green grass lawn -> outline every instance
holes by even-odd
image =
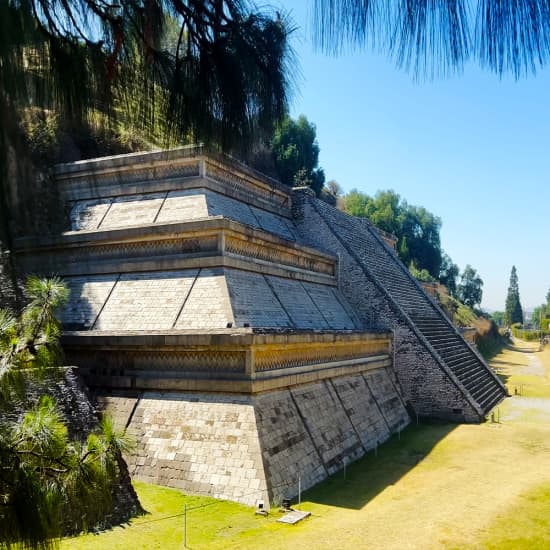
[[[183,507],[188,505],[187,546],[192,549],[243,548],[282,549],[343,548],[471,548],[550,549],[550,422],[523,410],[513,421],[478,425],[423,424],[411,426],[379,448],[376,457],[373,452],[348,467],[346,480],[341,472],[302,495],[302,509],[312,512],[310,518],[295,526],[278,524],[279,511],[274,510],[268,518],[255,516],[252,508],[207,498],[187,496],[175,490],[139,483],[135,484],[142,505],[149,513],[133,520],[129,524],[98,535],[87,535],[62,541],[62,549],[98,549],[183,548]],[[505,350],[495,358],[495,365],[506,374],[508,384],[519,383],[529,362],[528,354],[512,350]],[[550,389],[546,388],[550,371],[550,351],[536,354],[544,363],[545,373],[531,380],[538,397],[550,399]],[[523,397],[514,397],[500,407],[505,412],[511,412]]]
[[[98,534],[90,534],[63,540],[61,548],[66,549],[125,549],[156,548],[160,549],[183,548],[184,536],[184,509],[187,504],[187,546],[191,548],[210,548],[217,543],[223,545],[223,539],[238,537],[241,532],[253,531],[266,525],[265,519],[255,515],[249,507],[230,502],[204,497],[185,495],[178,490],[142,483],[136,481],[134,485],[146,514],[132,520],[129,524]]]
[[[486,530],[486,534],[481,539],[480,546],[489,549],[499,550],[534,549],[550,548],[550,484],[544,484],[519,496],[515,504],[498,515]]]
[[[184,531],[183,509],[187,504],[187,545],[191,548],[211,548],[242,547],[254,544],[255,539],[275,536],[277,540],[287,540],[291,543],[292,531],[303,526],[294,527],[278,524],[276,520],[282,516],[278,509],[273,509],[267,518],[255,514],[253,509],[231,502],[204,497],[185,495],[178,490],[142,483],[136,481],[134,485],[146,514],[133,520],[127,525],[97,534],[89,534],[63,540],[62,549],[74,549],[177,548],[183,547]],[[372,452],[361,460],[349,466],[344,480],[343,472],[330,478],[310,491],[304,493],[301,509],[310,511],[317,517],[328,514],[332,508],[359,510],[370,500],[387,487],[395,483],[428,454],[435,444],[455,426],[436,423],[410,427],[378,449],[377,453]]]

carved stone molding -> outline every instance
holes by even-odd
[[[132,185],[150,181],[157,181],[167,179],[199,177],[200,173],[200,162],[195,159],[192,161],[188,160],[184,163],[170,164],[144,168],[135,168],[130,166],[114,171],[89,171],[82,174],[75,174],[68,177],[57,176],[57,181],[62,195],[68,200],[82,199],[94,197],[103,197],[121,194],[121,189],[126,189],[126,193],[130,194],[136,191],[131,189]]]
[[[335,261],[328,258],[317,255],[304,253],[304,251],[270,245],[270,243],[257,240],[253,241],[238,234],[231,234],[225,237],[225,251],[229,253],[245,257],[258,259],[272,263],[280,264],[294,267],[328,275],[335,276]]]
[[[245,174],[236,171],[222,162],[216,161],[207,157],[205,160],[205,175],[217,181],[225,184],[230,188],[235,190],[241,194],[252,194],[262,199],[267,203],[275,204],[288,210],[291,205],[290,197],[289,193],[281,191]]]
[[[164,261],[162,269],[180,269],[192,267],[230,266],[240,268],[235,262],[245,262],[247,270],[273,274],[311,281],[317,277],[322,284],[336,285],[336,259],[313,249],[284,241],[266,232],[254,229],[234,221],[214,218],[200,221],[186,222],[161,226],[115,229],[91,233],[76,232],[68,233],[59,238],[40,240],[19,239],[17,253],[22,267],[27,271],[47,274],[56,273],[66,276],[84,274],[139,271],[154,269],[154,260]]]
[[[121,335],[107,333],[97,334],[93,332],[68,334],[62,339],[68,361],[84,369],[91,386],[140,387],[167,389],[181,387],[180,380],[193,380],[196,387],[242,392],[255,391],[292,384],[301,377],[305,380],[312,377],[338,376],[375,368],[384,368],[391,364],[390,354],[392,337],[390,333],[328,333],[256,334],[248,332],[186,333],[179,335],[175,333],[148,335],[133,334]],[[270,379],[281,378],[278,382],[267,382],[265,376],[268,372]],[[255,386],[256,374],[261,378]]]
[[[67,361],[89,369],[91,374],[120,374],[120,369],[124,369],[127,374],[135,370],[155,372],[164,371],[195,374],[205,373],[212,374],[237,373],[245,374],[245,364],[246,360],[245,351],[223,350],[190,349],[178,351],[146,350],[141,351],[129,350],[103,350],[90,353],[80,350],[67,352]]]
[[[200,146],[191,146],[172,150],[123,155],[55,166],[55,174],[61,194],[67,200],[79,200],[146,192],[145,183],[152,185],[156,191],[179,188],[170,182],[200,178],[204,181],[210,180],[219,184],[231,195],[238,197],[245,202],[250,201],[271,211],[279,212],[286,217],[290,216],[290,192],[283,184],[256,171],[228,156],[207,150]],[[167,185],[158,184],[166,179]],[[184,182],[180,181],[180,187],[184,188]]]
[[[367,341],[330,343],[316,343],[284,346],[270,345],[254,347],[254,371],[259,372],[276,369],[283,369],[326,363],[345,361],[382,354],[387,354],[389,350],[389,339],[384,339]]]

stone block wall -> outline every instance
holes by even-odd
[[[306,426],[290,391],[286,389],[281,391],[267,392],[256,397],[256,413],[258,434],[262,442],[262,452],[265,468],[266,477],[270,493],[274,501],[279,501],[283,497],[289,497],[297,493],[299,475],[304,489],[310,487],[326,478],[328,474],[326,468]]]
[[[373,375],[361,375],[342,377],[331,381],[337,393],[355,431],[359,437],[363,448],[368,451],[374,448],[380,443],[386,440],[391,434],[388,423],[381,410],[381,403],[376,401],[367,380]],[[407,417],[402,407],[398,406],[395,413],[400,416],[402,422],[401,429],[406,423]]]
[[[70,208],[71,231],[92,230],[104,230],[141,225],[161,224],[197,220],[215,216],[223,216],[255,228],[263,230],[291,241],[296,241],[296,230],[291,220],[285,217],[210,190],[201,187],[191,189],[177,190],[160,193],[148,193],[71,201]]]
[[[333,378],[322,381],[258,395],[255,402],[257,423],[271,498],[276,502],[285,497],[291,497],[297,494],[299,477],[303,491],[345,467],[343,463],[349,464],[389,438],[392,434],[408,425],[410,418],[396,390],[391,382],[375,394],[370,388],[376,386],[381,379],[390,381],[390,369],[378,369],[357,374]]]
[[[118,428],[127,428],[138,444],[135,452],[126,458],[132,477],[143,481],[179,488],[187,492],[202,494],[252,505],[261,499],[268,503],[280,503],[282,498],[297,495],[299,477],[303,491],[309,488],[358,458],[407,425],[410,419],[386,369],[377,370],[251,395],[212,393],[158,393],[146,392],[137,396],[118,394],[100,394],[97,398],[100,408],[112,415]]]
[[[128,432],[137,442],[136,452],[126,457],[132,479],[178,488],[186,492],[237,501],[252,506],[260,499],[269,502],[252,396],[199,393],[183,393],[165,394],[146,392],[138,397],[106,394],[97,396],[102,409],[112,415],[119,429],[127,426]]]
[[[369,260],[368,255],[361,259],[352,255],[336,234],[337,230],[340,234],[340,238],[350,239],[350,245],[358,254],[362,254],[360,239],[355,242],[353,235],[346,234],[345,228],[331,228],[312,203],[317,200],[308,195],[307,191],[299,191],[295,194],[294,209],[295,220],[303,243],[339,257],[339,276],[338,288],[367,327],[390,327],[395,330],[394,343],[394,367],[397,377],[393,382],[399,386],[404,399],[419,416],[437,417],[456,421],[479,422],[480,412],[467,394],[456,380],[453,374],[438,362],[431,351],[416,332],[404,313],[379,287],[362,264],[368,265]],[[324,203],[319,203],[319,208],[332,208]]]
[[[361,325],[337,289],[331,286],[234,269],[217,267],[168,271],[151,271],[132,273],[115,273],[104,275],[70,276],[65,278],[70,290],[70,301],[61,313],[61,321],[69,329],[117,330],[148,331],[154,330],[225,329],[230,322],[233,326],[240,326],[306,329],[359,329]]]
[[[130,473],[136,478],[147,482],[176,487],[187,492],[205,494],[218,498],[234,500],[253,505],[259,499],[268,500],[262,462],[260,444],[257,436],[253,403],[250,396],[221,396],[205,394],[184,394],[173,396],[165,396],[158,394],[146,394],[139,401],[129,426],[129,432],[138,442],[137,453],[128,459]]]

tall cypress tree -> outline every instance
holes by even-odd
[[[520,301],[518,281],[517,272],[515,266],[513,266],[511,272],[505,307],[505,320],[506,324],[511,325],[515,323],[523,323],[523,313]]]

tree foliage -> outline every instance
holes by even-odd
[[[11,250],[14,230],[13,220],[24,216],[29,202],[14,197],[22,187],[32,188],[34,181],[32,170],[25,170],[29,156],[19,132],[20,121],[29,110],[54,114],[59,123],[73,129],[93,128],[96,136],[103,131],[116,132],[123,128],[147,137],[151,143],[162,146],[192,142],[203,142],[226,151],[242,152],[260,137],[271,137],[275,124],[285,116],[293,82],[293,57],[288,38],[293,29],[285,13],[257,9],[253,2],[245,0],[123,0],[116,2],[97,0],[0,0],[0,250]]]
[[[534,329],[539,330],[544,323],[541,322],[545,317],[546,308],[546,304],[535,307],[532,312],[531,315],[530,323]]]
[[[309,122],[304,115],[300,115],[298,119],[294,120],[287,116],[275,131],[272,143],[272,149],[276,169],[282,182],[290,186],[309,186],[319,195],[324,184],[325,178],[322,168],[317,167],[320,149],[316,137],[316,129],[314,124]]]
[[[426,269],[419,270],[416,266],[415,262],[413,260],[409,267],[411,274],[418,280],[424,282],[436,282],[436,279],[432,276],[430,274]]]
[[[159,118],[173,138],[218,143],[225,149],[250,142],[258,129],[271,134],[274,123],[286,113],[291,57],[288,41],[290,26],[284,16],[258,11],[253,4],[242,0],[147,0],[122,0],[113,4],[97,0],[78,0],[71,2],[60,0],[0,0],[0,94],[10,107],[22,108],[32,105],[55,110],[70,119],[85,120],[96,110],[110,116],[118,114],[150,130]]]
[[[458,295],[457,281],[459,276],[460,271],[458,265],[454,263],[450,257],[446,253],[442,253],[442,260],[440,269],[439,280],[442,284],[446,286],[451,296],[456,298]]]
[[[417,74],[428,76],[461,70],[467,61],[472,59],[500,75],[510,70],[516,77],[545,66],[550,58],[550,3],[546,0],[478,0],[474,3],[467,0],[438,1],[430,0],[409,0],[401,2],[388,2],[384,0],[314,0],[314,39],[321,48],[331,53],[340,52],[345,45],[371,48],[385,52],[396,61],[397,65],[413,70]]]
[[[513,265],[511,272],[505,307],[505,321],[508,326],[516,323],[523,323],[523,311],[520,300],[518,280],[516,267]]]
[[[458,296],[461,302],[470,308],[474,308],[481,303],[483,291],[483,282],[477,273],[475,269],[468,264],[461,275],[460,282],[458,286]]]
[[[383,230],[393,234],[397,237],[397,248],[400,259],[408,266],[414,262],[415,269],[419,271],[425,270],[435,279],[439,278],[442,256],[440,237],[441,220],[422,207],[410,205],[405,201],[393,190],[379,191],[372,197],[357,190],[353,190],[345,196],[345,210],[350,214],[368,218],[376,226]]]
[[[336,180],[332,179],[326,183],[326,189],[328,193],[335,197],[340,197],[344,194],[343,190],[341,186]]]
[[[493,311],[490,316],[494,322],[498,327],[503,327],[505,324],[505,313],[502,311]]]
[[[55,540],[68,530],[73,532],[94,526],[109,511],[114,481],[117,477],[120,453],[129,448],[127,439],[115,431],[110,420],[104,419],[99,429],[82,440],[71,438],[59,407],[51,396],[44,394],[37,400],[29,396],[28,389],[38,378],[54,375],[61,356],[58,340],[60,327],[54,315],[55,310],[67,299],[67,288],[58,280],[43,280],[33,277],[28,280],[27,287],[28,304],[19,318],[6,309],[0,310],[0,546],[12,547],[43,548],[54,546]]]

